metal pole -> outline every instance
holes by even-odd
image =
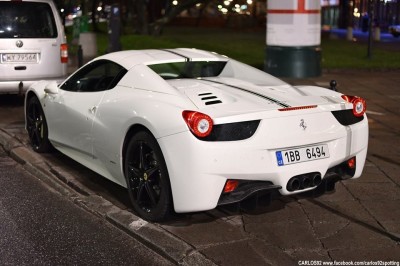
[[[368,27],[369,30],[368,35],[368,42],[367,55],[368,59],[371,59],[372,57],[372,32],[374,16],[374,0],[368,0],[368,18],[369,16]]]
[[[83,50],[81,45],[79,45],[78,48],[78,54],[77,52],[78,60],[78,68],[80,68],[83,64]]]

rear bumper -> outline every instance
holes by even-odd
[[[274,185],[270,182],[266,181],[253,181],[248,182],[242,182],[235,191],[228,193],[222,194],[218,202],[218,205],[225,205],[240,202],[253,195],[261,192],[263,193],[275,190],[278,190],[282,188],[282,187],[278,185]]]
[[[56,80],[57,83],[61,83],[67,77],[56,77],[48,79],[32,80],[27,80],[7,81],[0,81],[0,94],[23,94],[27,91],[30,86],[37,82],[41,80],[52,80],[52,81]]]
[[[175,212],[184,212],[201,211],[215,208],[216,206],[239,201],[259,190],[277,190],[283,195],[295,194],[314,189],[317,185],[291,191],[286,188],[291,178],[299,175],[318,174],[322,182],[341,164],[356,156],[356,169],[351,176],[344,176],[340,178],[356,178],[360,176],[364,167],[367,152],[368,140],[368,123],[365,119],[355,125],[347,126],[327,127],[329,130],[313,131],[302,136],[294,130],[277,131],[275,135],[272,131],[265,134],[268,128],[273,128],[270,123],[264,123],[252,138],[241,141],[217,142],[198,141],[190,132],[185,132],[158,139],[168,167],[173,195]],[[278,166],[275,152],[284,148],[316,144],[317,143],[329,145],[330,157],[323,159],[282,166]],[[221,197],[224,186],[228,179],[266,182],[244,190],[244,194],[238,195],[230,199]],[[310,128],[319,126],[308,118]],[[292,124],[298,127],[297,119]],[[318,123],[323,124],[324,118]]]

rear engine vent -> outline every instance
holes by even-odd
[[[214,99],[218,98],[215,96],[209,96],[201,98],[203,100],[207,100]]]
[[[205,105],[210,105],[222,103],[222,101],[216,96],[209,92],[207,93],[202,93],[197,95],[200,96],[202,101],[203,101]]]
[[[205,102],[205,105],[210,105],[222,103],[222,101],[218,100],[213,100],[215,101],[211,101]]]
[[[339,123],[345,126],[354,124],[359,122],[363,120],[364,118],[364,116],[358,117],[354,116],[353,111],[352,109],[346,109],[348,110],[332,111],[332,113],[335,117]]]

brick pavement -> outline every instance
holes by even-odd
[[[63,183],[78,192],[73,195],[76,203],[116,225],[175,262],[190,265],[244,265],[294,265],[314,261],[400,261],[400,124],[399,91],[400,71],[386,72],[342,72],[325,72],[321,77],[301,80],[287,80],[294,84],[313,84],[328,86],[330,79],[337,80],[339,90],[347,94],[359,95],[367,99],[370,130],[370,141],[366,165],[363,174],[359,179],[343,181],[337,184],[335,193],[310,198],[302,196],[280,198],[268,206],[260,207],[252,211],[239,211],[226,208],[220,208],[212,211],[178,216],[172,222],[161,224],[148,224],[131,213],[126,198],[119,195],[124,192],[116,188],[111,192],[113,185],[72,161],[57,153],[43,156],[35,154],[27,147],[27,139],[21,124],[10,121],[0,124],[0,143],[12,157],[52,186],[61,186],[64,191]],[[63,195],[70,197],[70,192]],[[75,199],[77,193],[80,200]]]

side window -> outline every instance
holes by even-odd
[[[67,80],[60,88],[67,91],[82,92],[95,92],[108,90],[113,88],[126,73],[128,71],[121,66],[113,62],[106,60],[98,60],[88,65],[81,69]]]

